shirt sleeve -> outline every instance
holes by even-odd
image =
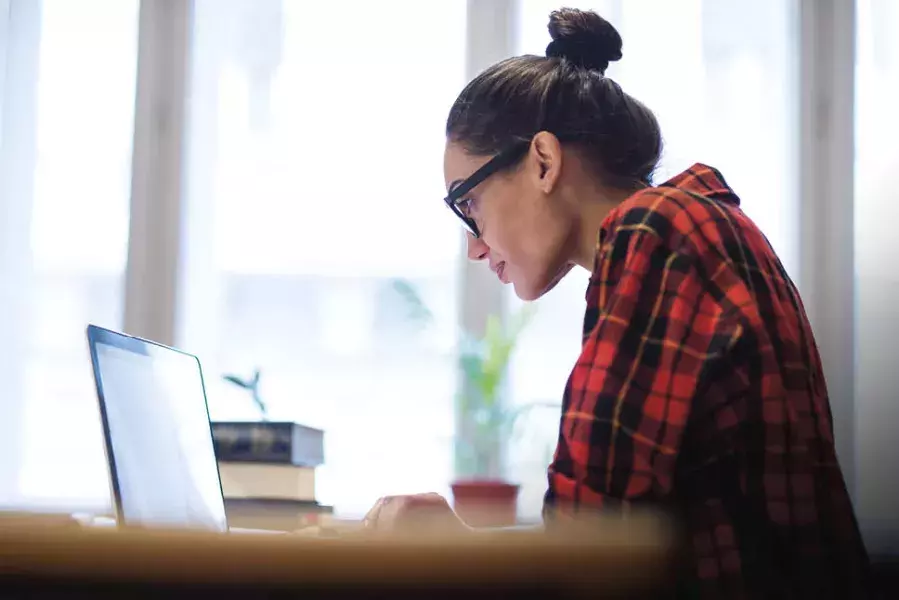
[[[690,254],[671,249],[657,229],[650,226],[652,219],[624,219],[601,248],[589,289],[584,344],[565,391],[557,450],[549,471],[544,517],[564,515],[584,509],[620,508],[639,501],[662,499],[671,492],[675,465],[703,371],[739,337],[740,327],[725,327],[720,306]]]

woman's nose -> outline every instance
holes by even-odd
[[[470,233],[467,233],[467,257],[471,260],[476,261],[486,259],[489,249],[489,248],[481,238],[477,238]]]

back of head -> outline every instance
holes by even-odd
[[[528,55],[511,58],[497,63],[480,74],[467,85],[455,102],[448,117],[446,133],[449,139],[462,145],[468,152],[478,155],[493,155],[522,140],[528,140],[540,131],[547,131],[557,136],[563,144],[577,145],[592,162],[600,176],[609,184],[621,187],[649,184],[661,153],[662,143],[658,124],[653,114],[641,103],[623,92],[619,85],[604,75],[609,64],[622,58],[622,39],[613,26],[594,12],[564,8],[551,13],[548,27],[551,38],[544,57]]]

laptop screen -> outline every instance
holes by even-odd
[[[92,358],[103,420],[113,486],[119,517],[127,525],[185,527],[227,531],[227,522],[208,414],[201,368],[196,357],[168,348],[91,326],[89,333]]]

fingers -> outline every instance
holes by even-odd
[[[379,498],[370,511],[364,516],[362,521],[363,527],[372,529],[377,527],[381,512],[384,506],[389,503],[392,497],[386,497]]]
[[[397,521],[402,519],[412,510],[432,507],[443,508],[448,506],[442,496],[436,493],[428,493],[406,496],[387,496],[380,498],[365,516],[362,522],[364,529],[393,530]]]
[[[404,496],[389,496],[380,498],[362,520],[363,529],[372,533],[431,532],[449,532],[467,529],[443,497],[435,492]]]

